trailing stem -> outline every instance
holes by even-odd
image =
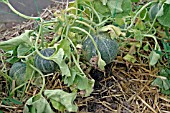
[[[17,11],[9,2],[5,2],[6,6],[7,4],[9,8],[16,14],[23,18],[33,20],[40,20],[40,17],[33,17],[25,15]]]
[[[144,9],[156,1],[152,1],[150,2],[149,2],[146,4],[139,10],[131,21],[131,23],[129,27],[126,29],[128,30],[133,27],[133,25],[137,17]]]

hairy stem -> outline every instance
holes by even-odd
[[[133,25],[137,17],[144,9],[156,1],[152,1],[150,2],[149,2],[146,4],[139,10],[131,21],[131,24],[130,25],[127,29],[127,30],[133,27]]]

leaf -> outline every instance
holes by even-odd
[[[129,54],[128,54],[122,58],[125,60],[133,63],[137,62],[136,61],[136,58],[133,56]]]
[[[107,5],[110,10],[112,15],[114,15],[116,13],[122,13],[123,11],[122,6],[123,0],[108,0]]]
[[[154,20],[158,13],[160,9],[160,7],[159,3],[157,3],[153,5],[150,9],[148,13],[149,13],[149,16],[151,20]]]
[[[134,30],[134,36],[137,41],[140,41],[141,44],[142,42],[144,38],[144,37],[141,32],[140,30]]]
[[[21,44],[20,44],[17,49],[17,54],[18,56],[22,56],[26,55],[26,53],[30,51],[31,47],[31,46],[25,43]]]
[[[31,67],[30,67],[29,63],[30,65],[29,61],[29,59],[26,63],[26,72],[25,81],[26,81],[30,80],[32,75],[33,75],[34,71],[35,70]]]
[[[163,83],[161,78],[156,78],[151,84],[151,86],[156,86],[160,88],[163,88]]]
[[[102,16],[100,17],[109,16],[111,14],[109,8],[105,5],[104,5],[98,0],[94,2],[94,9]],[[102,8],[101,9],[101,7],[102,7]]]
[[[9,58],[6,60],[6,61],[12,64],[13,64],[21,59],[17,58],[19,57],[13,56]]]
[[[74,99],[75,100],[77,94],[75,93],[68,93],[59,89],[55,89],[57,90],[46,90],[44,91],[44,95],[47,96],[48,100],[49,98],[54,108],[56,108],[58,110],[63,110],[63,106],[65,109],[66,110],[70,112],[77,112],[78,107],[74,104],[73,103]]]
[[[99,29],[100,32],[104,32],[109,31],[110,33],[113,37],[117,37],[121,35],[124,36],[125,36],[125,33],[121,32],[120,28],[113,25],[107,25]]]
[[[65,77],[64,79],[64,83],[67,84],[69,85],[67,86],[73,86],[72,90],[77,90],[77,89],[81,90],[85,90],[85,96],[89,96],[93,90],[94,83],[95,81],[93,79],[89,80],[86,76],[86,75],[81,74],[77,69],[76,71],[76,67],[72,67],[74,68],[71,68],[71,76],[69,77]]]
[[[45,98],[40,94],[39,94],[37,95],[36,95],[32,97],[28,100],[27,101],[24,107],[24,109],[23,113],[53,113],[53,112],[49,104]]]
[[[146,28],[144,23],[143,22],[140,18],[138,18],[136,24],[135,23],[135,28],[139,29],[140,30],[145,30],[145,28]]]
[[[65,62],[63,58],[64,56],[64,50],[61,48],[60,48],[57,53],[52,56],[51,57],[50,59],[57,63],[59,66],[63,76],[66,75],[67,76],[71,76],[70,71],[68,66]]]
[[[168,79],[164,79],[166,80],[163,80],[163,86],[165,90],[166,90],[170,89],[170,83]]]
[[[77,74],[77,71],[75,69],[71,68],[70,70],[71,74],[72,75],[68,77],[66,76],[64,80],[64,84],[67,84],[69,86],[73,85],[75,78]]]
[[[107,0],[100,0],[104,6],[105,4],[106,6]]]
[[[61,104],[61,103],[51,99],[50,101],[55,109],[59,110],[60,111],[64,111],[65,110],[65,106]]]
[[[162,26],[170,27],[170,20],[169,22],[170,14],[170,3],[168,0],[165,2],[164,3],[159,11],[157,15],[157,18],[160,24],[164,25]]]
[[[132,10],[132,5],[131,0],[123,0],[121,7],[123,11],[123,12],[116,14],[116,17],[121,17],[129,15],[129,14]]]
[[[71,50],[70,46],[70,42],[66,39],[63,39],[60,43],[60,45],[58,45],[58,48],[62,48],[64,50],[65,56],[66,54],[68,58],[70,55]],[[75,38],[75,37],[74,36],[74,38]]]
[[[10,39],[6,41],[0,42],[0,49],[4,49],[2,50],[7,51],[13,50],[18,46],[21,44],[26,43],[29,45],[31,45],[30,36],[29,36],[32,31],[33,30],[26,30],[25,33],[24,33],[17,37]]]
[[[149,44],[148,43],[142,48],[146,51],[149,51]]]
[[[165,77],[161,77],[163,78],[157,78],[153,81],[151,85],[154,86],[156,86],[164,90],[169,90],[170,88],[170,81]]]
[[[100,58],[102,57],[99,57],[98,62],[98,67],[102,70],[106,69],[104,68],[106,65],[105,61]]]
[[[131,0],[131,2],[139,2],[139,0]]]
[[[10,101],[11,102],[18,105],[22,105],[22,102],[19,101],[15,99],[10,97],[9,99]]]
[[[156,64],[160,58],[160,56],[157,52],[156,54],[156,51],[153,50],[150,54],[149,56],[150,60],[149,64],[152,66]]]

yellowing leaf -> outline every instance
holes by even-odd
[[[133,63],[137,62],[136,61],[136,58],[133,56],[128,54],[122,58],[125,60]]]
[[[115,35],[116,37],[121,36],[119,35],[125,36],[125,33],[121,32],[120,28],[113,25],[109,25],[105,26],[99,29],[101,30],[98,31],[102,32],[111,31],[109,32],[111,35]]]

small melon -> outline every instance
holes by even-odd
[[[9,72],[9,76],[11,76],[11,78],[15,80],[17,85],[19,85],[25,81],[26,75],[26,64],[22,62],[17,62],[13,64]]]
[[[35,67],[37,68],[42,72],[46,74],[48,74],[54,72],[58,67],[58,66],[54,61],[50,60],[48,60],[44,59],[37,54],[35,57],[34,62]],[[50,57],[55,51],[55,49],[51,48],[47,48],[45,49],[40,51],[41,54],[47,57]]]
[[[92,35],[93,38],[96,43],[98,48],[101,55],[101,57],[106,63],[107,64],[111,63],[116,56],[117,56],[118,50],[118,44],[116,40],[111,39],[108,33],[100,33],[97,35]],[[97,52],[94,46],[94,45],[89,37],[83,42],[82,52],[83,56],[83,58],[86,60],[90,62],[92,59],[96,59],[97,55]]]

